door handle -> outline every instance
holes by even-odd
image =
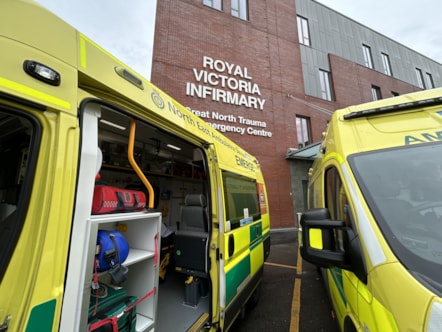
[[[232,233],[229,237],[228,244],[228,252],[230,258],[233,254],[235,250],[234,239],[234,237]]]

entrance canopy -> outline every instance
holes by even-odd
[[[319,151],[319,149],[321,145],[321,141],[317,142],[300,149],[290,148],[288,150],[286,154],[286,159],[297,159],[310,160],[314,160]]]

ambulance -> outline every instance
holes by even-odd
[[[258,302],[264,262],[270,251],[270,220],[266,188],[259,162],[250,154],[62,20],[32,1],[2,0],[0,6],[0,331],[14,332],[33,331],[228,331],[237,317]]]
[[[383,331],[431,332],[442,331],[442,88],[409,94],[342,109],[333,113],[316,159],[310,172],[308,197],[309,209],[302,215],[300,223],[300,253],[305,260],[321,268],[326,286],[341,331],[379,332]]]

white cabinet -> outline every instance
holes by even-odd
[[[117,229],[123,234],[129,245],[129,254],[123,265],[128,267],[127,280],[123,282],[121,286],[125,289],[128,295],[136,296],[140,299],[153,290],[154,293],[137,305],[136,331],[147,331],[152,330],[155,326],[158,291],[158,280],[161,228],[161,213],[132,212],[130,213],[124,213],[100,215],[92,215],[88,221],[90,233],[89,240],[86,270],[86,275],[92,276],[86,282],[83,297],[83,306],[89,309],[89,302],[91,287],[96,246],[97,234],[99,229]],[[99,278],[101,282],[111,282],[108,274],[104,272],[99,274]],[[86,317],[83,313],[82,318]]]

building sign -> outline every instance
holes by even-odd
[[[254,83],[249,75],[247,67],[243,67],[220,60],[216,60],[207,56],[203,56],[203,64],[202,69],[193,68],[193,72],[196,83],[190,82],[186,82],[186,95],[203,99],[209,99],[216,102],[221,102],[227,104],[235,105],[262,111],[266,101],[261,98],[261,93],[258,84]]]
[[[247,68],[220,60],[216,60],[207,56],[203,56],[202,69],[192,68],[196,83],[190,82],[186,82],[186,96],[195,97],[237,106],[243,106],[250,109],[263,111],[266,100],[261,98],[261,94],[258,84],[253,82]],[[223,114],[213,111],[211,112],[207,111],[193,110],[188,108],[195,114],[206,121],[210,125],[214,128],[224,133],[229,132],[243,135],[245,134],[264,137],[272,137],[272,132],[268,131],[266,122],[251,119],[249,116],[241,116],[230,114]],[[213,120],[218,122],[211,122]]]

